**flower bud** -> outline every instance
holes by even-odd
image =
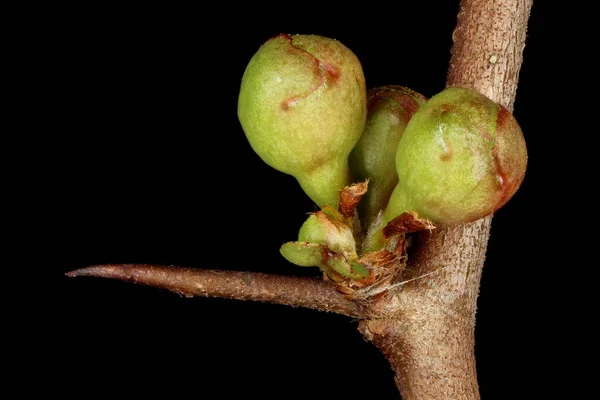
[[[389,201],[384,218],[388,222],[403,212],[416,211],[421,218],[426,218],[438,224],[466,223],[483,217],[497,210],[511,198],[519,187],[524,177],[527,161],[527,150],[521,130],[513,116],[507,109],[472,89],[462,88],[448,88],[430,99],[411,119],[397,148],[396,165],[399,181]]]
[[[243,76],[238,103],[238,116],[244,131],[253,149],[267,164],[280,171],[294,176],[311,199],[321,207],[325,205],[337,207],[340,190],[349,183],[348,156],[362,133],[366,117],[366,93],[364,76],[360,62],[350,50],[336,40],[314,35],[280,35],[266,42],[251,59]]]
[[[370,90],[367,95],[367,105],[368,113],[365,128],[349,159],[351,172],[355,181],[363,181],[369,179],[369,189],[360,205],[361,217],[365,226],[370,226],[379,212],[385,208],[392,192],[398,181],[395,162],[396,150],[401,137],[411,117],[427,100],[423,95],[401,86],[389,85]]]

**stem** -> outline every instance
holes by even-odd
[[[314,309],[335,313],[358,318],[361,314],[356,304],[347,299],[341,294],[328,282],[319,279],[309,278],[290,277],[249,272],[207,270],[164,266],[123,264],[121,265],[98,265],[80,269],[67,273],[68,277],[87,276],[110,278],[167,289],[179,294],[190,296],[218,297],[245,300],[260,301]]]
[[[405,275],[406,280],[432,273],[425,278],[408,282],[401,291],[393,297],[398,304],[397,316],[391,319],[363,321],[359,328],[366,338],[373,341],[388,359],[396,373],[395,379],[404,400],[417,399],[480,399],[476,376],[474,352],[474,331],[476,302],[491,220],[491,216],[469,224],[456,226],[421,234],[417,247]]]
[[[457,26],[453,34],[454,42],[447,80],[447,86],[472,87],[512,111],[518,82],[519,73],[523,59],[522,55],[525,44],[527,24],[533,0],[462,0],[458,16]]]
[[[479,399],[474,353],[474,335],[476,303],[492,217],[488,216],[473,223],[422,233],[405,274],[407,279],[440,270],[422,279],[417,279],[406,284],[401,291],[389,293],[386,301],[380,301],[376,306],[390,313],[390,306],[394,305],[393,317],[362,321],[358,329],[381,350],[388,359],[396,373],[395,379],[404,400],[419,399]],[[447,81],[448,86],[472,87],[512,110],[525,40],[527,23],[533,0],[462,0],[456,28],[453,35],[454,42]]]
[[[309,172],[308,172],[297,178],[298,182],[306,194],[320,207],[327,205],[337,209],[338,206],[340,191],[351,183],[350,181],[349,170],[347,160],[335,160],[322,165]]]

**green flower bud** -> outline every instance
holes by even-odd
[[[349,183],[348,156],[362,133],[366,117],[366,93],[364,76],[360,62],[350,50],[336,40],[314,35],[280,35],[266,42],[251,59],[243,76],[238,103],[238,116],[244,131],[253,149],[267,164],[280,171],[294,176],[311,199],[320,206],[329,205],[337,208],[340,190]]]
[[[367,103],[368,113],[365,128],[360,139],[350,155],[350,167],[354,180],[359,181],[369,180],[369,189],[361,203],[361,216],[365,226],[370,226],[380,211],[384,209],[398,181],[396,170],[396,150],[401,137],[411,117],[427,100],[423,95],[401,86],[389,85],[370,90],[367,95]]]
[[[513,116],[507,109],[472,89],[460,88],[449,88],[430,99],[411,119],[397,148],[396,165],[399,181],[391,197],[384,216],[386,223],[406,211],[416,211],[421,218],[426,218],[438,224],[466,223],[483,217],[497,210],[511,198],[519,187],[524,177],[527,161],[527,150],[521,130]]]

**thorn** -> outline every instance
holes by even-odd
[[[91,266],[74,270],[64,274],[68,277],[90,276],[97,277],[103,277],[107,278],[112,277],[117,277],[116,273],[119,272],[115,266],[109,265],[94,265],[96,266]],[[124,269],[129,266],[121,265],[121,275],[124,271]]]

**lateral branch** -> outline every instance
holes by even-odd
[[[307,308],[336,313],[360,319],[362,315],[357,305],[338,292],[332,283],[315,278],[293,277],[252,272],[212,270],[141,264],[108,264],[91,266],[66,273],[68,277],[87,276],[108,278],[166,289],[188,297],[201,296],[256,301]]]

